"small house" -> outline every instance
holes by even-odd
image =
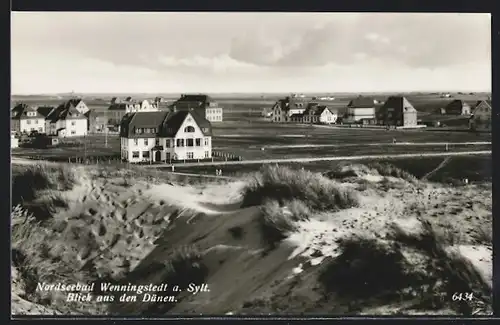
[[[375,102],[374,98],[361,96],[359,96],[356,98],[351,100],[348,104],[346,108],[346,112],[344,116],[343,123],[359,123],[363,119],[371,119],[375,118]]]
[[[469,104],[462,100],[457,99],[452,101],[445,107],[445,114],[450,115],[470,115],[471,113],[471,108]]]
[[[413,106],[405,97],[401,96],[390,96],[386,101],[382,107],[379,110],[377,114],[377,124],[389,126],[404,127],[417,127],[417,111]]]
[[[472,130],[491,130],[492,126],[491,127],[492,119],[492,100],[483,100],[477,102],[471,116],[469,120],[469,128]]]

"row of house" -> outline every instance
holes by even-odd
[[[401,127],[417,127],[418,123],[418,112],[405,96],[391,96],[384,102],[380,104],[371,97],[358,96],[350,101],[340,114],[337,108],[327,105],[320,105],[314,102],[308,102],[302,98],[288,97],[279,100],[275,103],[270,112],[271,121],[278,123],[294,122],[295,123],[314,123],[331,124],[339,122],[350,124],[356,123],[363,124],[370,124]],[[473,128],[485,128],[487,123],[483,121],[491,121],[491,100],[479,101],[474,105],[474,109],[463,100],[454,100],[442,109],[442,114],[455,115],[463,115],[470,116],[470,127]]]
[[[203,94],[182,94],[181,97],[171,104],[170,104],[161,97],[156,97],[151,103],[147,100],[136,100],[131,97],[128,97],[123,100],[116,97],[112,98],[111,103],[108,109],[111,118],[114,118],[117,123],[128,113],[140,112],[163,111],[169,111],[173,112],[180,111],[195,111],[200,116],[211,122],[223,122],[223,110],[216,101],[213,100],[210,96]]]
[[[28,133],[35,132],[60,137],[83,136],[87,134],[91,129],[92,122],[95,118],[95,113],[86,106],[82,99],[71,99],[56,107],[46,106],[33,107],[24,103],[17,104],[11,111],[11,130],[15,133]]]

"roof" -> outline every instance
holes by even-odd
[[[306,110],[304,113],[304,115],[311,115],[320,116],[325,110],[329,110],[331,114],[336,113],[336,110],[333,110],[328,107],[324,105],[310,105]]]
[[[21,103],[17,105],[11,110],[11,119],[43,119],[46,117],[39,113],[35,107],[28,105],[24,103]],[[29,112],[33,112],[37,113],[33,116],[28,116],[27,113]]]
[[[205,94],[182,94],[180,98],[176,101],[179,102],[200,102],[204,103],[212,101],[211,97]]]
[[[85,115],[79,112],[73,104],[75,102],[72,102],[68,101],[50,112],[50,113],[46,118],[49,122],[53,123],[59,120],[80,119],[86,119]]]
[[[191,115],[197,124],[201,129],[204,135],[211,135],[211,126],[210,122],[195,112],[191,111],[179,111],[175,112],[163,111],[150,111],[146,112],[138,112],[126,114],[123,118],[120,125],[120,137],[125,137],[129,138],[134,137],[174,137],[177,132],[188,115]],[[156,128],[157,132],[154,134],[146,134],[136,135],[133,131],[137,128]]]
[[[390,96],[386,101],[382,107],[381,109],[382,111],[388,108],[393,108],[400,111],[407,112],[417,112],[415,108],[413,106],[405,97],[401,96]]]
[[[370,108],[375,107],[374,100],[374,98],[368,97],[360,96],[356,98],[351,100],[348,104],[347,107],[354,108]]]
[[[469,107],[469,104],[463,100],[457,99],[454,100],[450,102],[446,105],[446,108],[451,107],[455,105],[459,105],[461,107]]]
[[[47,117],[51,112],[51,111],[55,109],[55,107],[51,106],[41,106],[37,108],[37,110],[42,116]]]
[[[479,100],[479,102],[478,100],[474,106],[475,107],[476,107],[482,103],[486,103],[491,109],[492,105],[492,101],[490,100]]]

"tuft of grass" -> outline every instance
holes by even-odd
[[[277,201],[282,205],[285,201],[300,200],[312,209],[320,211],[344,209],[357,206],[359,202],[355,192],[319,174],[304,170],[295,170],[285,167],[269,165],[265,165],[257,174],[252,177],[243,191],[243,206],[250,206],[261,205],[268,199],[273,199]]]
[[[484,279],[481,274],[469,260],[457,253],[447,249],[449,239],[438,233],[433,227],[431,223],[425,220],[421,220],[422,224],[422,232],[418,234],[409,234],[394,226],[393,231],[392,238],[402,244],[419,251],[429,258],[429,271],[442,281],[439,286],[433,288],[434,294],[444,296],[446,302],[450,302],[457,311],[465,315],[470,315],[474,312],[473,307],[469,302],[452,302],[452,297],[454,293],[467,292],[473,292],[476,299],[491,307],[492,291],[489,285]]]
[[[324,293],[328,295],[333,293],[348,299],[366,299],[385,294],[392,294],[397,291],[409,286],[413,278],[406,272],[407,264],[403,255],[396,245],[369,238],[355,235],[352,237],[344,239],[339,242],[339,246],[342,251],[341,255],[327,265],[323,272],[320,275],[319,280],[322,284],[324,289]]]
[[[29,166],[19,173],[14,173],[12,180],[12,204],[16,205],[27,201],[31,201],[35,199],[38,192],[45,190],[55,190],[62,191],[71,190],[78,181],[78,178],[82,175],[77,175],[75,168],[72,168],[65,165],[55,167],[40,164]]]
[[[492,228],[491,224],[483,224],[478,227],[475,228],[475,232],[473,236],[477,243],[480,244],[490,246],[493,244],[492,232]]]
[[[379,175],[384,176],[389,176],[397,178],[400,178],[413,183],[417,181],[417,178],[413,175],[408,172],[397,167],[391,164],[387,163],[386,163],[375,162],[368,165],[370,169],[371,168],[377,171]]]

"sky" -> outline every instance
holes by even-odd
[[[187,92],[230,93],[325,92],[448,91],[491,91],[491,18],[490,14],[434,13],[262,13],[213,12],[209,13],[125,12],[12,12],[11,17],[11,82],[12,94],[31,94],[76,92],[81,93],[173,93]]]

